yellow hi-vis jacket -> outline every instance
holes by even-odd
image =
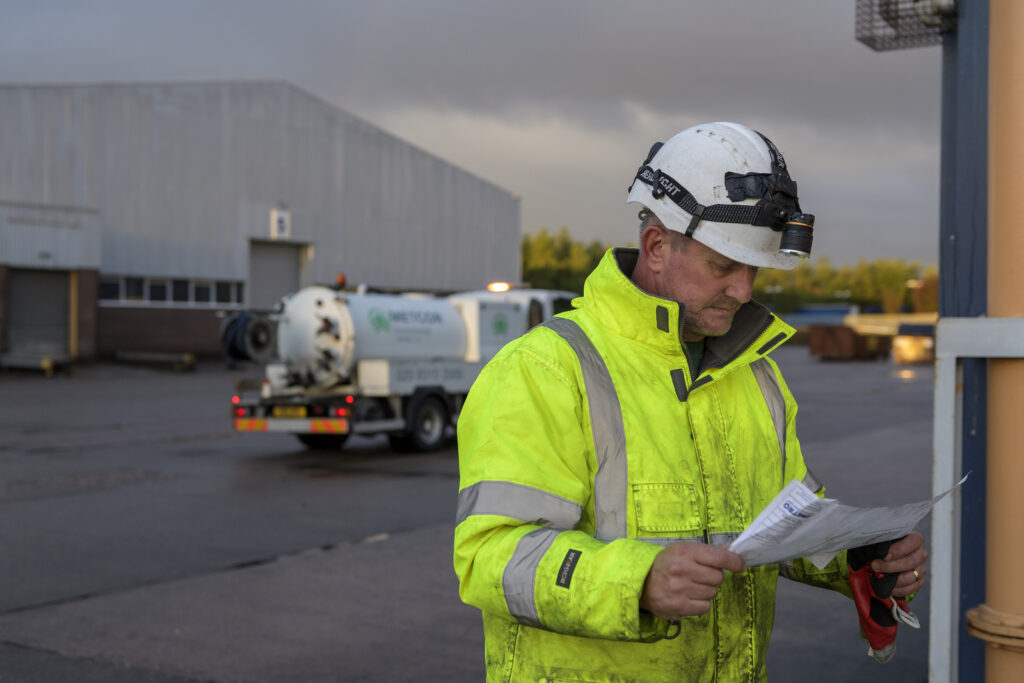
[[[796,403],[768,354],[794,331],[756,302],[741,307],[728,334],[708,341],[698,377],[692,378],[682,337],[683,313],[680,303],[646,294],[627,279],[638,259],[636,250],[609,250],[574,304],[576,309],[508,344],[484,369],[470,392],[458,423],[460,480],[454,559],[462,600],[483,610],[487,681],[759,681],[765,679],[765,657],[773,624],[776,583],[778,575],[848,593],[844,551],[820,572],[807,560],[751,568],[740,574],[727,573],[709,614],[683,618],[676,638],[676,626],[641,610],[639,602],[647,573],[662,547],[678,542],[726,543],[738,535],[791,479],[811,480],[795,432]]]

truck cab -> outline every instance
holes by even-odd
[[[459,297],[476,298],[491,301],[516,303],[526,307],[527,315],[527,329],[531,328],[558,314],[572,309],[572,301],[580,295],[574,292],[559,290],[547,290],[512,287],[506,283],[491,283],[487,289],[483,290],[461,293]]]

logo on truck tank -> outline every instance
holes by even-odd
[[[509,326],[507,318],[504,314],[499,313],[495,315],[493,322],[493,330],[496,336],[507,336]]]
[[[429,327],[442,325],[444,321],[442,315],[436,311],[406,310],[392,310],[386,311],[377,307],[369,309],[367,315],[373,332],[384,333],[390,333],[392,325],[398,326],[400,331],[411,326]],[[429,333],[430,329],[418,330],[423,333]]]
[[[374,332],[390,332],[390,319],[384,311],[378,308],[371,308],[368,312],[368,318],[371,326]]]

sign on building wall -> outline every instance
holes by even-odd
[[[289,211],[280,209],[271,209],[270,214],[270,232],[269,236],[271,240],[287,239],[291,239],[291,219]]]

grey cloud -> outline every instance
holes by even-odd
[[[631,155],[579,170],[570,179],[545,176],[544,159],[533,159],[495,178],[493,156],[515,156],[497,139],[487,150],[437,148],[427,126],[412,136],[400,127],[390,131],[523,195],[524,230],[568,225],[574,233],[619,242],[631,240],[634,211],[622,203],[628,178],[651,142],[699,121],[732,119],[757,127],[777,142],[795,167],[802,195],[814,198],[827,225],[856,224],[820,241],[844,250],[840,263],[872,244],[883,252],[931,241],[937,227],[941,55],[938,47],[876,54],[854,40],[854,1],[646,0],[628,3],[605,0],[518,0],[509,3],[472,0],[311,0],[289,4],[265,0],[140,3],[134,0],[20,2],[0,0],[0,82],[285,79],[370,121],[413,121],[418,113],[459,113],[523,127],[555,119],[595,137],[626,139],[637,148]],[[873,209],[883,208],[915,238],[891,230],[870,234]],[[580,153],[558,138],[549,141],[552,156]]]
[[[696,119],[741,118],[736,112],[765,119],[782,118],[850,126],[858,130],[882,127],[904,134],[937,125],[938,52],[935,48],[877,55],[853,40],[853,4],[804,0],[765,3],[734,0],[683,3],[661,0],[631,3],[524,0],[508,3],[463,0],[275,3],[258,0],[230,3],[187,2],[144,4],[123,0],[116,2],[11,7],[19,29],[3,31],[26,40],[46,40],[51,56],[37,54],[35,64],[3,67],[4,80],[22,80],[33,72],[52,73],[48,59],[87,78],[171,78],[290,77],[310,88],[367,109],[420,106],[523,116],[565,115],[609,125],[622,124],[629,115],[629,104],[641,104],[660,113],[692,112]]]

